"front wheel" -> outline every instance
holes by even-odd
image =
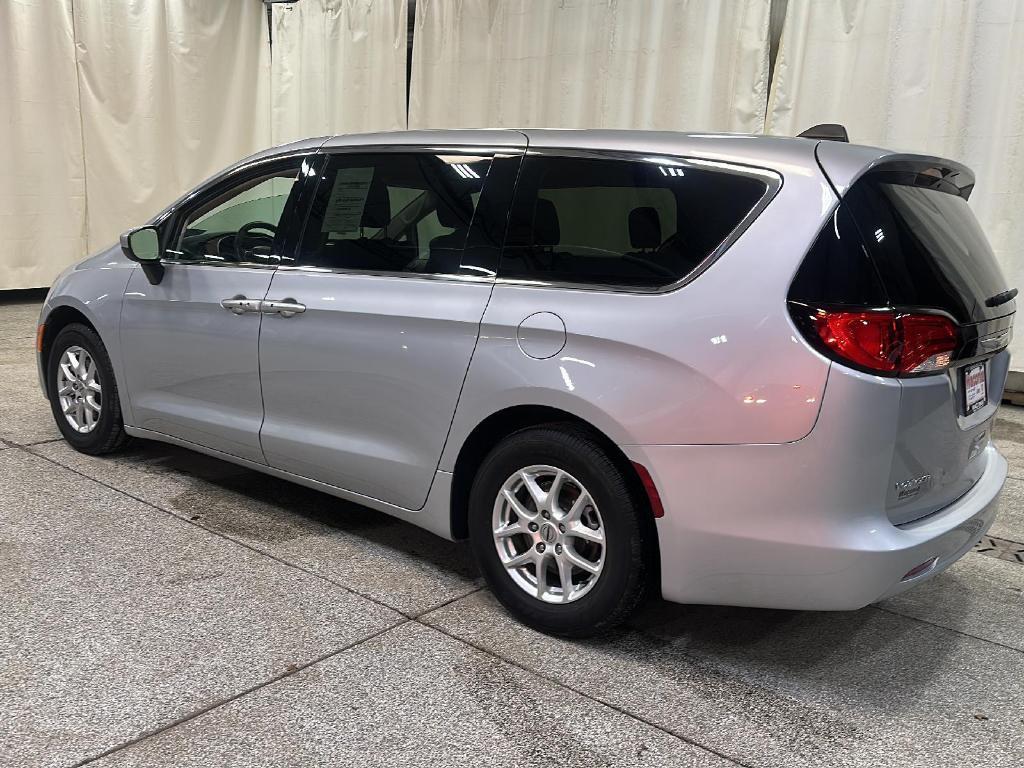
[[[490,453],[479,470],[470,495],[469,537],[479,566],[495,595],[516,617],[534,628],[560,636],[583,637],[601,633],[626,619],[644,599],[651,573],[649,531],[641,517],[648,511],[622,471],[590,433],[572,424],[527,429],[507,437]]]
[[[47,382],[51,407],[57,426],[68,443],[81,452],[97,455],[112,452],[123,446],[127,440],[122,418],[117,388],[110,360],[103,343],[93,329],[83,324],[70,324],[60,331],[52,344],[47,365]]]

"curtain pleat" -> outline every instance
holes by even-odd
[[[302,0],[298,4],[272,6],[273,56],[271,75],[273,100],[272,113],[272,136],[275,144],[311,136],[355,132],[404,129],[406,125],[407,6],[405,0]]]
[[[722,3],[679,0],[417,0],[409,120],[410,127],[589,127],[762,132],[767,94],[770,0],[731,0]]]
[[[186,190],[227,165],[270,144],[269,59],[265,10],[260,2],[204,2],[200,0],[121,0],[117,2],[77,2],[74,11],[88,197],[88,247],[95,251],[115,241],[122,230],[145,221]]]
[[[265,6],[257,0],[5,0],[0,3],[0,144],[4,152],[4,172],[0,177],[0,289],[48,286],[64,267],[114,242],[123,230],[141,224],[187,190],[234,161],[274,144],[314,135],[405,128],[406,0],[310,0],[273,9],[275,44],[272,63]]]
[[[81,123],[75,67],[75,50],[71,0],[8,0],[0,3],[0,153],[0,290],[48,286],[64,267],[83,256],[86,250],[86,192]]]

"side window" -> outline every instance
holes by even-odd
[[[498,274],[507,277],[584,284],[642,287],[660,287],[674,283],[692,272],[721,244],[764,195],[768,187],[763,180],[739,174],[696,168],[664,159],[625,160],[564,157],[530,156],[525,161]]]
[[[299,259],[301,265],[361,271],[439,274],[458,274],[483,185],[491,163],[491,156],[445,155],[415,151],[406,153],[340,154],[333,156],[319,184],[305,229]]]
[[[456,228],[443,225],[436,209],[418,221],[416,225],[416,238],[419,244],[421,258],[429,258],[430,243],[436,238],[449,236],[456,232]],[[473,208],[475,212],[479,197],[479,193],[475,192],[470,195]]]
[[[296,159],[280,164],[268,165],[266,169],[213,193],[188,212],[169,254],[175,259],[186,262],[272,264],[277,262],[281,244],[282,215],[297,184],[300,161]]]
[[[820,307],[851,305],[862,307],[881,307],[889,304],[888,298],[853,220],[847,205],[843,202],[826,221],[799,268],[790,288],[789,298],[794,301]]]

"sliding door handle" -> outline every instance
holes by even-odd
[[[278,314],[282,317],[287,318],[305,312],[306,306],[290,298],[277,301],[263,301],[261,305],[261,312],[265,314]]]
[[[253,312],[259,312],[261,303],[259,299],[249,299],[242,295],[238,295],[229,299],[225,299],[220,302],[221,307],[237,315]]]

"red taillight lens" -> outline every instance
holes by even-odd
[[[815,327],[822,343],[841,358],[868,370],[892,374],[921,373],[942,370],[949,366],[958,344],[957,326],[946,317],[926,314],[904,314],[891,311],[863,311],[859,312],[818,310],[814,316]]]
[[[894,372],[898,369],[896,363],[898,342],[895,314],[886,312],[856,312],[819,310],[815,317],[816,328],[821,341],[831,350],[844,359],[871,370]]]
[[[909,314],[901,316],[899,320],[902,325],[902,352],[900,360],[900,372],[920,373],[945,369],[949,366],[958,345],[958,334],[956,325],[946,317],[934,315]]]

